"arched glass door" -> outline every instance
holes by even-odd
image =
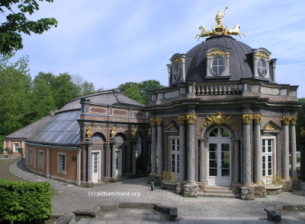
[[[208,156],[209,164],[209,173],[208,171],[209,176],[208,181],[209,181],[208,185],[229,186],[230,184],[230,166],[231,160],[230,151],[230,135],[228,131],[223,128],[219,127],[212,130],[209,135],[208,142],[209,152]]]

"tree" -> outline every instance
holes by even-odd
[[[159,89],[165,88],[165,86],[161,85],[159,81],[153,80],[148,80],[139,83],[133,82],[127,82],[124,84],[119,85],[117,88],[122,94],[124,94],[130,98],[135,100],[147,106],[150,100],[150,96],[149,92],[154,90]]]
[[[148,80],[140,83],[141,89],[141,91],[143,99],[145,105],[149,105],[148,104],[150,100],[150,96],[149,92],[159,89],[167,88],[165,86],[161,85],[159,81],[153,80]]]
[[[62,107],[72,99],[78,97],[79,95],[79,87],[72,82],[71,76],[67,73],[63,73],[55,77],[51,84],[51,88],[53,92],[54,99],[56,107],[59,109]]]
[[[6,16],[6,22],[3,22],[0,26],[0,54],[9,54],[15,51],[23,48],[22,39],[21,33],[29,35],[32,33],[41,34],[45,31],[49,30],[53,26],[57,27],[57,20],[54,18],[43,18],[36,21],[32,21],[27,19],[27,15],[32,15],[35,11],[39,10],[39,5],[37,0],[2,0],[0,3],[0,11],[2,15]],[[53,0],[44,0],[48,2],[53,2]],[[15,12],[16,7],[19,12]],[[44,1],[40,0],[38,1]]]
[[[25,57],[20,59],[16,62],[12,63],[9,62],[10,56],[4,56],[0,58],[0,122],[0,135],[5,135],[17,130],[25,125],[23,119],[24,115],[28,113],[29,109],[29,97],[31,85],[31,78],[27,71],[28,59]]]

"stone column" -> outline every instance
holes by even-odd
[[[235,184],[240,183],[240,160],[239,145],[239,141],[238,139],[234,139],[233,141],[234,147],[234,163],[233,167],[234,171],[233,182]]]
[[[150,120],[151,124],[151,174],[155,174],[156,172],[156,123],[155,118],[151,118]]]
[[[203,183],[205,182],[205,158],[206,160],[205,151],[206,151],[205,148],[205,143],[204,139],[200,139],[200,147],[199,152],[200,150],[199,164],[200,172],[199,181]]]
[[[290,180],[289,173],[289,127],[290,117],[288,116],[283,116],[281,120],[282,120],[283,124],[283,144],[282,161],[282,174],[283,180]]]
[[[181,180],[185,180],[185,124],[186,116],[178,116],[179,128],[179,179]]]
[[[162,130],[163,118],[156,118],[157,130],[157,141],[158,159],[158,174],[160,174],[161,175],[163,171],[163,143],[163,134]]]
[[[111,144],[112,161],[112,178],[116,178],[116,152],[114,144]]]
[[[261,121],[262,115],[258,114],[254,114],[256,115],[253,115],[254,123],[254,177],[253,177],[255,185],[256,184],[262,184],[262,153],[261,127]]]
[[[136,174],[136,143],[132,142],[131,144],[132,150],[132,174]]]
[[[195,125],[197,117],[195,114],[189,114],[191,115],[186,115],[187,124],[187,180],[189,184],[191,184],[195,183],[195,139]]]
[[[76,185],[79,186],[81,185],[81,149],[78,149],[77,152],[77,174]]]
[[[251,124],[253,116],[252,114],[243,114],[243,121],[244,133],[243,131],[244,137],[244,186],[251,186],[252,184],[252,172],[251,167],[252,169],[251,162],[251,135],[250,137],[251,131],[250,132]]]
[[[298,178],[297,177],[296,164],[297,160],[296,155],[296,133],[295,124],[296,126],[297,117],[291,117],[290,122],[290,135],[291,153],[291,177],[294,179]]]
[[[87,155],[87,168],[86,166],[87,172],[87,177],[86,181],[89,183],[93,182],[92,181],[92,162],[91,147],[92,144],[91,139],[86,139],[86,143]]]

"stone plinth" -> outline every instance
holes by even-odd
[[[293,189],[292,185],[292,181],[290,180],[282,180],[282,191],[285,192],[291,192]]]
[[[184,194],[184,187],[185,183],[181,182],[178,182],[176,185],[176,193],[179,194]]]
[[[185,184],[183,188],[185,198],[186,197],[197,197],[198,191],[198,186],[195,184]]]
[[[241,194],[241,189],[242,185],[240,184],[233,184],[231,187],[231,189],[233,193],[233,194],[237,195]]]
[[[198,192],[205,192],[205,183],[199,182],[197,182],[198,188]]]
[[[254,197],[257,198],[265,198],[267,194],[267,193],[266,189],[264,185],[255,185],[254,188]]]
[[[292,186],[293,190],[301,190],[302,188],[301,187],[302,181],[297,178],[293,179],[292,180]]]
[[[241,187],[241,199],[244,200],[253,200],[255,199],[254,194],[254,187],[250,186],[249,187],[247,186],[243,186],[245,187]]]

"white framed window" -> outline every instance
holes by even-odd
[[[263,137],[262,140],[262,175],[263,177],[276,175],[275,169],[276,155],[275,157],[276,150],[275,141],[275,137]]]
[[[66,154],[62,153],[58,153],[58,172],[61,173],[66,174]]]
[[[171,158],[171,172],[174,173],[179,173],[179,159],[180,161],[179,154],[179,139],[170,139]]]
[[[38,155],[38,164],[39,168],[43,169],[44,167],[44,151],[43,150],[39,150]]]
[[[33,148],[30,148],[29,153],[29,164],[32,165],[33,165],[34,158],[32,157],[34,157]]]
[[[267,73],[267,64],[265,60],[263,59],[259,59],[257,68],[258,70],[259,75],[264,77]]]
[[[18,142],[14,142],[13,149],[14,152],[18,152],[19,144]]]
[[[215,57],[212,62],[211,67],[211,73],[215,75],[220,75],[224,72],[226,64],[225,60],[224,58],[219,56],[220,57]]]

